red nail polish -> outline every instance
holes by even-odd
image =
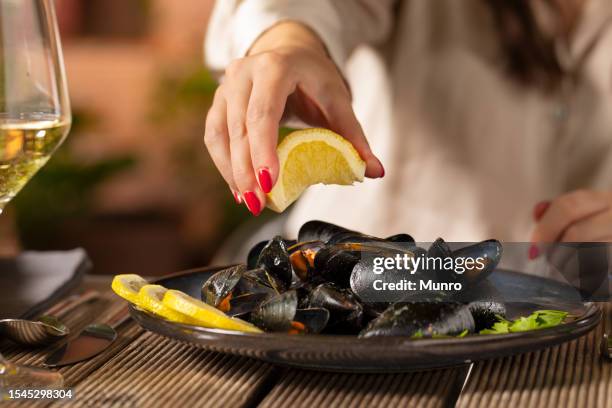
[[[538,203],[537,203],[534,208],[533,215],[535,221],[539,221],[545,213],[550,206],[551,202],[549,201],[542,201]]]
[[[242,199],[240,195],[237,191],[232,190],[232,193],[235,200],[236,204],[242,204]]]
[[[260,214],[261,210],[261,204],[258,198],[255,193],[251,191],[246,191],[243,195],[246,205],[249,210],[253,215],[257,216]]]
[[[381,168],[382,172],[380,178],[383,178],[384,177],[386,173],[384,168],[381,163]]]
[[[538,247],[534,244],[533,244],[529,247],[528,256],[529,260],[533,260],[537,258],[538,257],[540,253]]]
[[[258,170],[258,178],[259,184],[264,193],[269,193],[272,189],[272,180],[271,175],[268,169],[264,167]]]

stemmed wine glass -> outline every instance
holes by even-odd
[[[71,126],[71,114],[60,41],[54,8],[52,0],[0,0],[0,214],[6,205],[23,187],[27,182],[46,162],[65,138]],[[53,388],[62,386],[62,375],[46,370],[16,366],[0,355],[0,391],[17,388]],[[44,202],[39,210],[44,211]]]

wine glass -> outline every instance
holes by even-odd
[[[71,125],[71,114],[58,29],[52,0],[0,0],[0,214],[6,205],[23,187],[27,182],[46,162],[65,138]],[[0,355],[0,390],[15,388],[53,388],[62,386],[62,375],[46,370],[16,366]],[[44,212],[44,202],[40,209]]]
[[[47,161],[66,136],[71,125],[71,114],[60,42],[52,0],[0,0],[0,212],[26,183]]]

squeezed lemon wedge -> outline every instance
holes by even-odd
[[[366,165],[350,142],[330,130],[321,128],[313,128],[293,132],[284,138],[277,148],[277,152],[279,159],[279,174],[278,179],[273,189],[267,196],[267,206],[277,212],[282,212],[291,204],[311,185],[320,183],[329,184],[350,185],[364,180]]]
[[[167,290],[162,301],[163,305],[187,316],[193,320],[195,325],[200,325],[206,327],[257,333],[261,333],[262,330],[251,324],[238,318],[233,318],[228,316],[218,309],[177,290]]]
[[[138,304],[139,292],[141,288],[149,284],[146,280],[140,276],[135,274],[124,274],[120,275],[116,275],[113,279],[111,286],[112,289],[117,295],[134,304]]]
[[[167,289],[162,286],[149,284],[151,285],[146,285],[141,288],[138,294],[136,305],[152,313],[160,316],[170,321],[179,323],[192,324],[198,323],[193,319],[166,306],[162,302],[163,298],[167,291]]]

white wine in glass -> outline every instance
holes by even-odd
[[[71,125],[71,115],[62,54],[53,0],[0,0],[0,212],[46,162],[65,138]],[[61,374],[47,370],[24,367],[13,364],[0,355],[0,397],[6,397],[5,390],[23,388],[54,388],[62,386],[63,382]],[[42,212],[46,203],[39,203]]]
[[[71,114],[60,42],[52,0],[0,0],[0,212],[26,183],[46,162],[65,138],[70,128]]]

